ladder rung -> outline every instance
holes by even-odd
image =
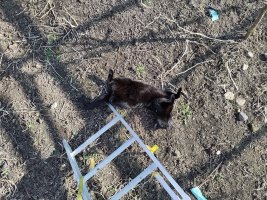
[[[135,141],[134,137],[132,137],[129,139],[124,143],[117,149],[115,151],[102,161],[94,168],[88,173],[84,176],[84,181],[86,181],[88,180],[93,176],[100,170],[103,168],[109,163],[116,157],[120,154],[127,148]]]
[[[120,117],[118,116],[114,118],[107,124],[96,133],[93,135],[77,148],[71,153],[71,156],[75,156],[85,149],[85,148],[99,137],[105,132],[118,122],[120,119]]]
[[[113,196],[110,200],[118,200],[126,194],[132,189],[145,178],[154,171],[157,167],[153,162],[152,164],[150,164],[147,168],[131,181],[121,190]]]
[[[157,180],[166,191],[171,197],[173,200],[180,200],[180,199],[174,192],[163,178],[158,174],[156,174],[155,177]]]

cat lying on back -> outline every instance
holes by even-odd
[[[169,91],[162,90],[141,82],[132,80],[128,78],[113,78],[113,70],[110,69],[108,77],[106,83],[107,83],[107,87],[106,91],[91,102],[85,107],[88,109],[93,109],[99,106],[104,103],[109,103],[125,107],[133,107],[141,104],[142,105],[150,110],[155,113],[157,121],[154,128],[161,128],[166,129],[169,127],[169,123],[171,116],[172,108],[173,110],[174,101],[179,98],[182,93],[182,89],[180,87],[177,93],[173,93]]]

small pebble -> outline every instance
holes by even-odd
[[[254,126],[256,125],[252,126],[252,132],[254,133],[260,130],[260,127],[258,126]]]
[[[261,61],[267,61],[267,53],[263,53],[262,55],[261,53],[259,57]]]
[[[60,167],[60,171],[65,171],[66,169],[66,164],[62,164]]]
[[[245,104],[246,100],[245,99],[241,97],[237,97],[236,99],[236,103],[241,107],[243,107]]]
[[[51,110],[53,110],[57,108],[58,104],[59,103],[55,102],[51,105]]]
[[[249,130],[253,133],[257,132],[259,129],[259,127],[252,123],[249,123],[248,126]]]
[[[181,154],[179,150],[175,150],[174,155],[176,156],[174,157],[181,158]]]
[[[220,155],[221,153],[221,151],[219,149],[216,153],[216,155]]]
[[[8,48],[13,50],[16,49],[17,49],[18,45],[17,43],[14,43],[10,45],[9,46]]]
[[[251,52],[248,52],[247,54],[249,58],[253,58],[254,56],[255,55]]]
[[[38,68],[36,69],[41,69],[42,67],[43,66],[39,63],[37,63],[32,66]]]
[[[181,158],[182,156],[180,151],[178,150],[177,150],[174,152],[178,155],[175,157]]]
[[[224,95],[227,100],[234,100],[235,96],[234,93],[229,91],[230,92],[226,92]]]
[[[248,116],[243,112],[239,112],[237,116],[237,120],[239,121],[243,121],[244,122],[248,120]]]
[[[243,64],[242,70],[243,69],[245,72],[247,70],[249,66],[247,65],[249,64]]]

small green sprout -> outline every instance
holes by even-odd
[[[120,113],[123,117],[126,117],[127,115],[127,110],[121,110]]]
[[[143,0],[142,3],[147,6],[150,6],[152,4],[153,0]]]
[[[58,60],[60,59],[60,53],[57,49],[53,50],[51,49],[53,48],[47,47],[46,47],[44,52],[46,61],[52,61],[53,59]]]
[[[140,64],[139,63],[136,67],[136,72],[138,76],[140,76],[145,72],[145,68],[144,65]]]
[[[53,59],[54,55],[54,53],[52,49],[48,47],[45,49],[44,55],[45,53],[45,58],[47,61],[51,61]]]
[[[52,153],[53,156],[60,156],[60,151],[58,149],[54,149]]]
[[[47,40],[48,44],[51,44],[55,42],[58,38],[59,37],[54,34],[48,34],[47,36]]]
[[[224,181],[224,176],[222,174],[218,173],[215,177],[215,181],[216,180],[221,182],[222,181]]]
[[[188,120],[192,115],[192,111],[189,105],[190,104],[182,104],[181,111],[181,116],[184,124],[186,125]]]

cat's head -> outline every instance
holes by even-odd
[[[154,112],[157,118],[157,123],[155,124],[155,128],[166,129],[167,129],[170,127],[171,113],[172,112],[175,100],[179,98],[180,97],[182,92],[182,88],[179,88],[177,93],[173,93],[169,91],[163,91],[165,92],[165,96],[164,97],[154,98],[150,103],[148,107],[152,112]]]

